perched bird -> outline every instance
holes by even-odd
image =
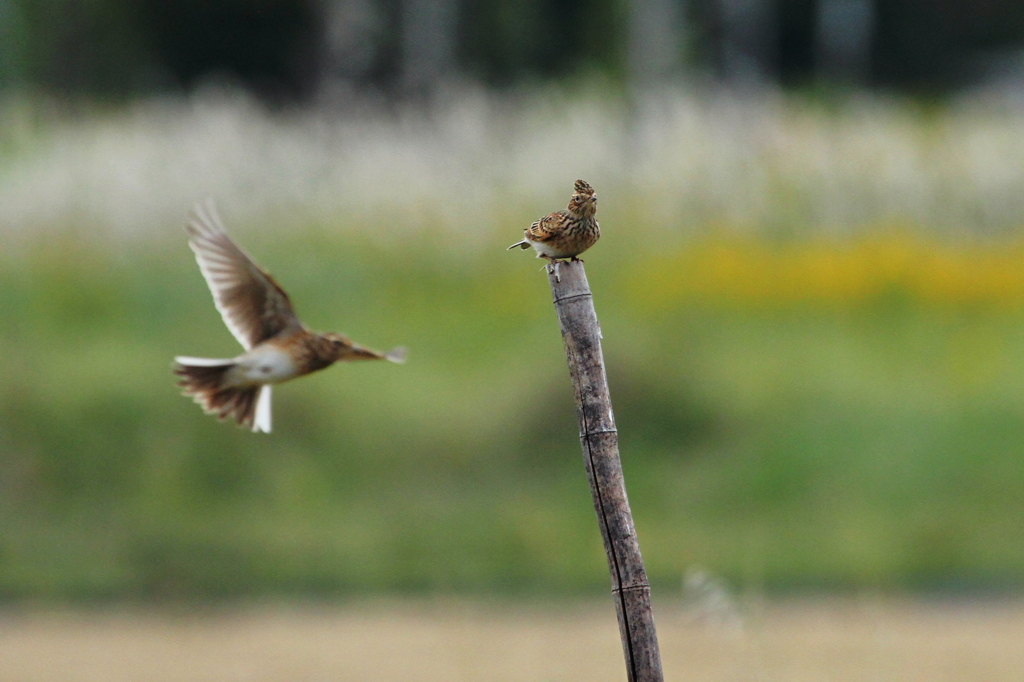
[[[233,359],[214,359],[187,357],[175,357],[174,373],[181,378],[177,384],[209,413],[221,419],[230,418],[256,432],[271,432],[271,385],[323,369],[338,361],[386,359],[398,363],[404,362],[405,351],[401,347],[384,354],[358,345],[342,334],[311,332],[300,322],[285,291],[240,248],[227,235],[213,205],[197,206],[186,225],[190,246],[213,296],[215,305],[227,326],[246,351]]]
[[[524,233],[524,239],[509,247],[509,250],[519,247],[525,250],[532,246],[536,251],[538,258],[544,258],[556,265],[560,259],[570,258],[573,262],[579,260],[577,256],[595,244],[600,236],[599,224],[595,217],[597,206],[597,197],[592,187],[584,180],[576,180],[575,191],[570,200],[567,209],[554,212],[533,223]]]

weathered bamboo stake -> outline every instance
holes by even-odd
[[[577,405],[581,444],[595,507],[606,551],[629,682],[662,682],[663,676],[651,605],[650,590],[627,497],[618,449],[618,442],[601,347],[601,333],[584,267],[582,262],[564,262],[549,269],[549,279],[560,324]]]

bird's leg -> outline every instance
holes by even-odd
[[[540,254],[538,254],[538,258],[543,258],[548,261],[543,268],[548,274],[554,274],[556,282],[560,282],[560,277],[558,273],[558,265],[560,261],[552,257]]]

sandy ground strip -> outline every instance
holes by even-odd
[[[524,605],[444,602],[372,602],[340,606],[265,606],[201,612],[143,611],[62,612],[27,610],[0,612],[0,681],[9,682],[336,682],[356,680],[544,682],[557,680],[599,682],[626,679],[612,604]],[[700,613],[672,604],[656,610],[666,679],[694,681],[918,681],[1024,681],[1024,602],[900,602],[873,600],[818,600],[754,605],[740,613]]]

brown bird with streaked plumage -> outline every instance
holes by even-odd
[[[224,321],[246,352],[232,359],[214,359],[187,357],[175,357],[174,373],[181,378],[177,384],[209,413],[221,419],[231,419],[255,432],[271,432],[271,385],[323,369],[338,361],[386,359],[398,363],[404,362],[405,352],[401,347],[384,354],[355,344],[344,335],[335,333],[316,333],[307,329],[297,317],[287,294],[273,278],[256,264],[226,233],[213,205],[197,206],[186,225],[189,243]]]
[[[509,247],[509,250],[518,247],[523,249],[534,248],[538,258],[543,258],[555,265],[562,259],[579,260],[578,256],[596,243],[600,237],[599,223],[596,219],[597,197],[592,187],[582,179],[575,182],[575,191],[570,200],[567,209],[554,212],[533,223],[524,233],[524,239]]]

